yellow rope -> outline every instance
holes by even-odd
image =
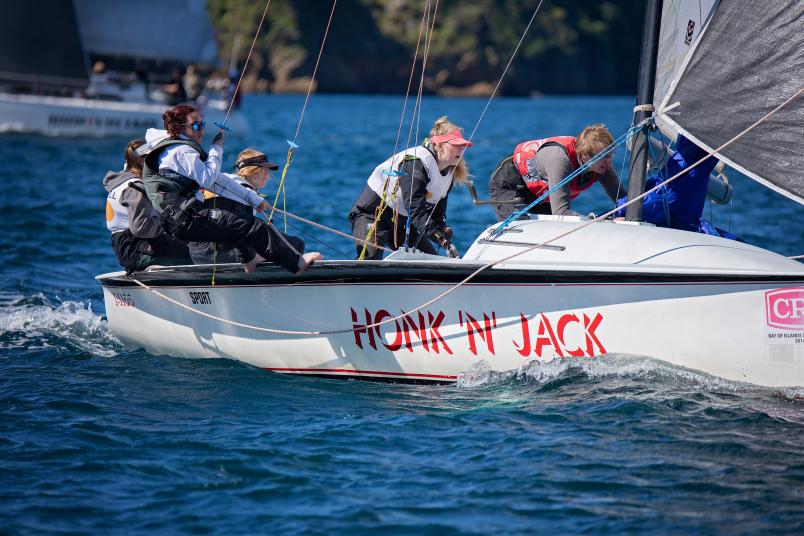
[[[293,151],[292,145],[288,150],[286,161],[278,187],[276,195],[271,207],[271,211],[267,221],[272,222],[273,217],[276,205],[278,201],[280,193],[284,191],[284,184],[287,173],[292,161]],[[286,218],[285,220],[285,230],[286,228]],[[284,203],[283,206],[284,209]]]

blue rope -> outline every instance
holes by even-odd
[[[535,200],[525,207],[513,213],[496,228],[491,234],[492,238],[500,234],[504,228],[527,212],[548,197],[552,193],[576,177],[588,170],[590,166],[604,158],[618,146],[626,142],[632,136],[650,122],[654,118],[648,118],[638,124],[633,126],[621,136],[590,160],[586,162],[573,172],[563,179],[556,185],[545,192]]]

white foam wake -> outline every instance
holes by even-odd
[[[19,300],[15,303],[5,304],[0,308],[0,348],[11,349],[17,348],[38,349],[53,347],[60,340],[89,353],[106,357],[116,356],[121,344],[112,333],[103,317],[93,312],[89,302],[64,301],[52,306],[42,295],[32,300]]]

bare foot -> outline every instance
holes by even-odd
[[[294,274],[299,275],[303,273],[308,266],[312,265],[315,261],[323,259],[323,255],[319,252],[311,252],[303,254],[300,258],[298,264],[299,270]]]
[[[258,254],[255,254],[255,257],[247,263],[244,263],[244,268],[246,273],[252,273],[256,271],[256,268],[259,263],[265,261],[265,258],[264,258]]]

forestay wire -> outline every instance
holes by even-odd
[[[267,0],[264,10],[253,39],[242,70],[238,79],[236,86],[229,103],[223,122],[223,126],[225,126],[228,120],[232,108],[240,88],[241,83],[245,75],[246,69],[249,64],[251,56],[265,19],[271,2],[271,0]]]
[[[312,90],[315,83],[317,72],[329,33],[337,3],[337,0],[333,0],[332,7],[322,40],[303,106],[299,118],[293,140],[287,140],[289,147],[286,157],[286,162],[283,169],[280,182],[278,186],[276,195],[273,203],[271,212],[268,219],[272,221],[278,199],[281,192],[283,200],[283,208],[286,208],[286,201],[284,184],[288,170],[292,162],[293,153],[294,149],[299,147],[296,143],[301,127]],[[287,231],[287,224],[285,220],[285,231]]]
[[[472,140],[490,105],[499,90],[500,86],[524,41],[542,5],[544,0],[540,0],[533,13],[507,63],[481,113],[475,125],[468,138],[468,142]],[[429,222],[437,206],[434,204],[425,223],[425,227]],[[413,247],[415,248],[423,237],[425,233],[421,233]],[[459,160],[463,159],[464,151]]]
[[[496,265],[502,264],[510,260],[579,231],[596,222],[602,221],[619,210],[637,202],[642,201],[645,197],[670,183],[705,161],[714,154],[718,153],[764,122],[795,99],[804,91],[804,86],[794,94],[768,113],[731,139],[686,168],[681,170],[677,174],[658,184],[637,197],[630,200],[624,205],[583,223],[542,243],[538,243],[507,256],[490,262],[480,267],[462,280],[428,301],[400,315],[393,316],[372,324],[361,325],[361,329],[372,329],[404,318],[425,308],[442,299],[469,282],[482,272]],[[189,311],[208,318],[232,325],[261,332],[279,334],[309,336],[330,335],[352,332],[356,330],[354,326],[340,329],[312,331],[301,331],[274,329],[237,322],[222,318],[191,307],[176,300],[150,287],[129,274],[128,277],[138,285],[148,290],[161,298]]]
[[[394,168],[396,164],[393,158],[398,152],[400,138],[415,70],[425,24],[430,12],[431,0],[424,0],[419,32],[416,45],[411,64],[411,68],[393,151],[389,157],[390,163],[389,169],[384,171],[387,177],[384,183],[379,205],[376,210],[374,221],[367,231],[366,240],[371,241],[376,232],[376,228],[381,217],[388,205],[389,198],[396,195],[399,173]],[[422,82],[420,86],[414,105],[411,121],[411,128],[420,110]],[[396,208],[393,215],[394,228],[394,243],[398,243],[396,233],[398,213]],[[357,259],[364,260],[367,250],[367,244],[365,242]],[[422,71],[421,75],[423,80],[426,60],[423,60]],[[424,55],[426,59],[428,42],[425,36],[425,50]],[[411,130],[409,131],[405,147],[409,146]],[[395,187],[391,188],[392,180]],[[375,236],[374,244],[378,243]],[[433,16],[433,25],[436,20]]]

